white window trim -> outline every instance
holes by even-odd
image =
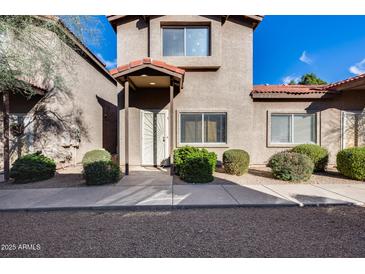
[[[316,144],[320,145],[320,118],[319,116],[320,112],[306,112],[300,111],[294,110],[296,111],[268,111],[267,114],[267,147],[273,147],[288,148],[296,146],[302,144]],[[285,116],[291,115],[291,140],[294,140],[294,116],[297,115],[313,115],[315,119],[315,127],[314,127],[316,131],[315,138],[315,142],[305,143],[294,143],[296,142],[282,143],[272,142],[271,139],[271,119],[272,115],[287,115]]]
[[[211,33],[210,26],[204,25],[181,25],[183,26],[175,25],[169,25],[167,26],[163,26],[162,25],[161,30],[162,28],[161,37],[162,57],[207,57],[211,56]],[[186,55],[186,47],[187,49],[186,42],[186,29],[189,28],[204,28],[208,29],[208,34],[209,32],[208,39],[208,54],[206,55],[196,55],[198,56],[192,55]],[[164,29],[184,29],[184,55],[164,55],[164,45],[163,41]]]
[[[177,134],[178,142],[178,147],[185,146],[206,147],[227,147],[228,145],[228,113],[225,111],[179,111],[178,114],[178,136]],[[204,142],[205,134],[204,114],[221,114],[225,115],[226,119],[226,127],[225,131],[226,137],[225,135],[226,142]],[[183,114],[201,114],[202,120],[202,142],[181,142],[181,115]]]

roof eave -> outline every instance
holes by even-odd
[[[69,39],[77,45],[77,46],[88,58],[90,60],[98,67],[102,70],[105,75],[106,76],[111,80],[115,82],[115,79],[114,79],[106,68],[104,63],[102,63],[96,55],[88,49],[72,31],[61,21],[59,17],[55,16],[51,16],[35,15],[35,17],[36,17],[43,20],[49,20],[54,22],[65,32]]]
[[[252,21],[252,28],[255,29],[261,22],[264,18],[264,15],[241,15],[246,19],[250,19],[248,20]],[[113,29],[116,30],[116,22],[119,20],[132,15],[106,15],[106,17],[111,25],[112,25]],[[144,20],[147,20],[150,15],[141,15],[141,18],[142,16]],[[230,16],[228,15],[220,15],[226,19],[223,20],[225,20]]]

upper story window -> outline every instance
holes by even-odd
[[[162,28],[163,44],[163,56],[210,56],[210,28],[207,26],[170,26]]]

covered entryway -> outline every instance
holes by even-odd
[[[120,164],[125,166],[125,174],[129,175],[129,166],[165,166],[172,165],[171,155],[175,144],[175,127],[174,98],[182,91],[185,71],[181,69],[161,61],[152,60],[151,58],[146,58],[119,67],[111,71],[116,80],[121,84],[121,90],[118,101],[119,111],[119,121],[118,125],[119,133],[118,143],[119,159]]]

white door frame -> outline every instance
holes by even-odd
[[[165,109],[141,109],[140,112],[140,141],[141,161],[141,165],[151,165],[145,163],[144,158],[143,143],[144,145],[144,113],[164,113],[165,115],[165,135],[164,133],[165,138],[164,157],[167,160],[169,156],[169,128],[169,111]]]

